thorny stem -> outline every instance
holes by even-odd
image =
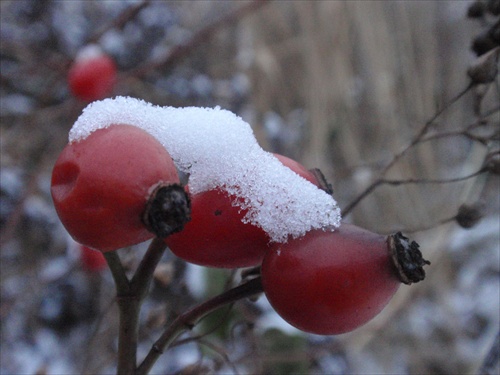
[[[255,295],[263,292],[261,278],[257,277],[232,289],[230,289],[206,301],[179,315],[167,328],[157,341],[153,345],[147,356],[137,369],[135,375],[145,375],[149,372],[159,357],[174,341],[183,331],[191,329],[204,317],[210,313],[223,306],[232,303],[241,299]]]
[[[380,173],[380,177],[374,181],[350,203],[342,210],[342,216],[344,217],[350,213],[360,202],[381,184],[383,183],[382,178],[397,161],[401,158],[414,146],[421,141],[428,132],[434,123],[435,120],[447,109],[454,103],[467,93],[475,85],[471,82],[467,87],[458,94],[448,103],[436,112],[424,125],[413,139],[403,150],[398,153],[394,154],[392,158]]]

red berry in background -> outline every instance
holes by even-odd
[[[107,267],[107,263],[102,252],[90,248],[85,246],[79,246],[80,252],[80,257],[81,265],[82,269],[88,272],[93,273],[99,272],[103,270]]]
[[[279,315],[290,324],[301,330],[312,333],[327,335],[349,332],[371,320],[385,307],[403,280],[407,283],[421,281],[425,275],[422,266],[430,263],[422,259],[417,243],[411,242],[399,233],[388,238],[348,224],[343,224],[333,232],[314,230],[300,238],[291,240],[284,244],[275,244],[266,252],[261,269],[263,289],[270,303]],[[395,266],[394,257],[398,259]]]
[[[191,220],[181,232],[169,236],[165,241],[173,253],[185,260],[192,263],[205,266],[224,268],[236,268],[260,265],[270,240],[268,235],[258,226],[241,222],[247,211],[238,207],[233,204],[234,197],[230,197],[226,192],[219,189],[214,189],[191,196]],[[316,183],[315,176],[299,163],[282,155],[274,155],[286,166],[312,183]]]
[[[68,73],[68,82],[71,93],[76,97],[84,101],[89,102],[102,99],[111,94],[116,80],[117,72],[116,65],[113,59],[98,50],[98,47],[91,46],[84,49],[75,60]]]
[[[51,192],[55,207],[61,221],[75,241],[85,246],[104,251],[108,251],[135,244],[149,239],[154,236],[146,227],[143,218],[148,201],[154,189],[161,184],[177,188],[184,194],[183,188],[178,185],[179,181],[178,173],[169,154],[157,140],[143,130],[132,125],[116,124],[104,129],[96,130],[83,140],[68,144],[57,159],[52,173]]]

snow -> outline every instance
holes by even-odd
[[[69,141],[74,142],[84,139],[95,130],[122,123],[137,126],[152,135],[165,147],[180,170],[190,175],[189,179],[190,193],[195,194],[212,189],[219,188],[238,198],[233,204],[248,210],[242,221],[259,226],[268,233],[272,241],[285,242],[290,237],[299,237],[312,229],[325,229],[332,230],[340,225],[340,211],[333,197],[282,165],[280,161],[260,147],[249,124],[231,112],[218,107],[214,108],[187,107],[181,108],[156,106],[138,99],[127,97],[117,97],[95,102],[88,105],[70,130]]]
[[[99,57],[103,55],[103,52],[100,46],[95,44],[89,44],[79,50],[75,58],[76,61],[82,61],[91,60]]]

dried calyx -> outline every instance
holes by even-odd
[[[189,197],[182,186],[178,184],[159,184],[153,191],[149,199],[142,219],[145,226],[159,238],[164,238],[183,229],[185,224],[191,219],[191,206]]]
[[[408,285],[421,281],[425,279],[425,271],[423,268],[424,265],[430,265],[431,263],[424,259],[418,245],[415,241],[411,241],[400,232],[396,232],[398,233],[388,236],[388,247],[391,254],[392,260],[397,270],[398,275],[401,282]]]
[[[500,53],[500,45],[494,48],[478,57],[473,65],[471,65],[467,71],[468,75],[474,84],[483,84],[490,83],[494,81],[498,75],[498,64]]]
[[[458,212],[454,220],[463,228],[468,229],[474,227],[481,219],[484,215],[484,205],[482,202],[478,202],[470,205],[466,204],[463,204],[459,207]]]

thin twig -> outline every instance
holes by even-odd
[[[119,326],[118,349],[117,374],[122,374],[126,375],[134,373],[136,365],[136,358],[138,327],[138,318],[140,306],[140,301],[131,292],[131,286],[119,257],[116,251],[103,253],[111,271],[116,286],[119,311]]]
[[[191,329],[205,316],[223,306],[234,302],[244,298],[249,297],[262,292],[262,287],[261,278],[258,277],[227,291],[200,304],[180,315],[171,323],[160,337],[153,345],[147,356],[137,369],[136,375],[144,375],[148,373],[161,354],[168,348],[181,333],[187,329]]]
[[[162,239],[154,238],[150,244],[146,253],[138,267],[130,283],[132,292],[136,296],[143,299],[148,289],[152,279],[154,271],[155,270],[163,255],[166,248],[166,244]]]
[[[456,102],[470,90],[474,86],[471,82],[467,87],[458,94],[444,106],[440,109],[428,120],[409,144],[402,150],[398,153],[394,154],[392,158],[383,169],[380,173],[380,177],[374,181],[350,203],[342,210],[342,214],[344,217],[350,213],[360,202],[382,183],[383,177],[397,161],[401,158],[413,147],[418,144],[431,128],[437,118],[447,109]]]
[[[116,285],[117,293],[117,299],[119,310],[119,321],[118,354],[117,373],[121,375],[135,374],[137,363],[136,357],[138,338],[139,314],[142,302],[148,289],[153,276],[154,271],[160,260],[165,250],[166,246],[163,240],[155,238],[151,243],[147,251],[137,269],[131,281],[126,276],[125,271],[117,253],[115,251],[104,253],[107,262],[109,266]]]
[[[197,48],[197,47],[206,42],[218,31],[228,24],[234,23],[269,2],[271,0],[254,0],[230,12],[218,20],[197,31],[187,42],[176,45],[163,56],[153,61],[149,61],[130,72],[129,75],[136,77],[142,77],[146,75],[150,72],[162,67],[169,67],[175,65],[180,60],[184,58]]]
[[[119,310],[119,324],[118,351],[117,374],[122,375],[133,375],[135,372],[137,361],[136,357],[137,353],[139,319],[140,306],[142,301],[137,296],[131,295],[126,296],[119,296],[117,299]]]
[[[487,143],[494,135],[490,136],[478,136],[471,133],[466,130],[462,131],[455,131],[443,132],[434,134],[422,139],[420,143],[422,143],[443,138],[446,138],[454,136],[461,136],[477,142],[485,146]]]
[[[151,3],[151,0],[144,0],[137,4],[131,6],[127,8],[123,11],[115,18],[110,23],[99,29],[87,40],[87,44],[91,43],[95,43],[108,31],[112,29],[119,29],[123,28],[126,24],[128,22],[137,16],[140,12],[143,9]]]
[[[413,179],[391,180],[381,179],[379,184],[386,184],[396,186],[407,184],[442,184],[458,182],[466,180],[477,176],[487,171],[485,168],[481,168],[481,169],[475,172],[468,175],[454,178],[446,179]]]
[[[125,295],[129,294],[130,290],[130,283],[126,275],[125,271],[118,255],[115,250],[114,251],[106,252],[105,251],[104,256],[111,271],[113,279],[114,279],[118,296]]]

